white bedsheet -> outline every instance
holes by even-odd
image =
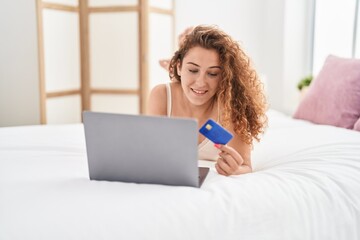
[[[314,125],[304,121],[294,120],[276,111],[269,111],[269,127],[261,142],[255,144],[253,154],[253,173],[239,176],[225,177],[217,174],[211,164],[211,170],[201,189],[196,188],[114,182],[90,181],[88,175],[83,128],[82,124],[74,125],[31,126],[0,128],[0,239],[89,239],[208,239],[257,239],[333,239],[356,240],[360,239],[360,132],[327,126]],[[205,161],[199,161],[200,165],[210,165]]]

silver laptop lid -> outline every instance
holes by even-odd
[[[90,179],[95,180],[120,181],[128,182],[161,184],[170,185],[199,187],[199,182],[198,177],[199,173],[197,159],[197,122],[193,119],[186,119],[162,117],[91,112],[83,112],[83,117],[85,133]]]

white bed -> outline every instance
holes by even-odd
[[[158,239],[162,240],[175,239],[241,239],[245,240],[276,239],[321,239],[351,240],[360,239],[360,132],[322,125],[316,125],[303,121],[293,119],[271,109],[268,114],[269,118],[269,127],[261,142],[255,145],[253,153],[253,173],[239,176],[227,177],[221,176],[212,168],[201,189],[194,188],[114,182],[90,181],[88,175],[83,128],[81,124],[67,125],[32,126],[0,128],[0,240],[17,239],[68,239]],[[209,162],[199,161],[200,165],[209,165]]]

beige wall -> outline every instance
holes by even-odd
[[[14,1],[10,0],[5,0],[0,2],[0,33],[1,31],[0,43],[0,127],[7,126],[36,124],[40,124],[39,103],[39,82],[37,38],[36,4],[35,0],[18,0]]]

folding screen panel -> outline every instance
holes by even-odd
[[[80,72],[81,68],[80,57],[80,43],[78,0],[47,0],[45,1],[37,0],[38,29],[40,70],[41,123],[72,123],[81,121],[82,104],[81,101],[81,79]]]
[[[47,3],[53,4],[57,4],[65,6],[78,6],[78,0],[43,0],[42,2],[46,4]]]
[[[88,5],[91,7],[104,7],[121,6],[138,6],[138,0],[88,0]]]
[[[162,58],[169,58],[174,50],[173,32],[174,24],[174,5],[173,0],[158,0],[154,1],[142,0],[45,0],[37,0],[38,8],[39,47],[40,63],[41,123],[62,123],[81,122],[81,111],[86,110],[137,114],[145,112],[149,90],[157,83],[168,81],[168,73],[158,65],[158,61]]]
[[[91,95],[91,109],[95,111],[106,111],[126,113],[139,113],[139,89],[140,85],[139,76],[139,47],[138,12],[115,12],[113,13],[94,13],[90,14],[89,28],[90,56]]]
[[[111,112],[115,113],[138,114],[139,112],[139,96],[132,94],[113,94],[110,93],[106,94],[93,94],[92,97],[92,110],[96,111]]]
[[[47,117],[47,123],[52,124],[75,123],[81,122],[81,96],[77,94],[73,95],[54,97],[50,98],[46,101]]]
[[[47,99],[46,108],[50,110],[46,112],[46,118],[48,123],[68,123],[81,121],[81,101],[80,90],[81,86],[80,79],[80,65],[79,30],[78,12],[73,12],[61,11],[49,9],[43,9],[43,38],[44,60],[44,74],[46,81],[44,85]]]
[[[47,79],[46,86],[46,92],[52,92],[62,90],[80,89],[80,67],[79,34],[78,14],[73,12],[63,12],[45,9],[43,12],[44,46],[44,56],[46,64],[45,73],[45,78]]]

